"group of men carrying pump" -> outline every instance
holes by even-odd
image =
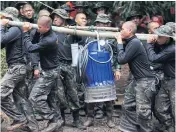
[[[22,28],[8,25],[9,20],[18,21],[18,10],[13,7],[8,7],[1,12],[1,48],[6,48],[6,59],[8,66],[8,70],[1,81],[1,109],[7,116],[13,119],[13,123],[6,129],[13,130],[23,127],[27,127],[30,131],[39,132],[37,131],[46,132],[59,131],[61,127],[65,124],[65,111],[68,107],[71,110],[73,118],[73,126],[81,129],[85,129],[93,124],[94,108],[94,103],[84,103],[84,82],[76,80],[76,68],[72,66],[71,44],[76,43],[83,46],[87,43],[97,38],[87,37],[83,37],[54,32],[51,28],[52,25],[60,27],[66,26],[70,21],[68,14],[65,9],[55,9],[51,14],[45,10],[39,11],[39,16],[37,21],[38,29],[32,29],[30,22],[34,22],[30,18],[26,19],[23,14],[23,20],[24,24]],[[160,26],[155,22],[151,22],[148,26],[150,33],[156,35],[147,37],[147,43],[142,44],[140,40],[135,35],[138,29],[135,21],[129,20],[123,24],[120,33],[115,36],[112,40],[103,38],[103,40],[110,41],[114,56],[112,60],[114,76],[117,81],[120,77],[120,65],[128,63],[132,75],[131,82],[126,89],[123,107],[123,113],[120,122],[119,130],[126,132],[152,132],[154,128],[152,124],[153,114],[168,132],[173,132],[175,128],[174,126],[175,118],[175,97],[174,93],[175,89],[175,43],[174,38],[175,30],[175,23],[170,23]],[[111,128],[115,127],[112,117],[113,111],[113,101],[98,103],[98,112],[106,105],[107,125]],[[97,27],[109,27],[111,22],[108,15],[99,13],[95,21]],[[75,20],[77,26],[86,26],[87,22],[85,14],[81,12],[76,15]],[[83,125],[80,121],[79,114],[80,109],[85,110],[85,105],[87,109],[87,120]],[[39,130],[38,122],[36,122],[42,120],[48,120],[48,126]],[[30,4],[26,4],[22,8],[32,8]],[[163,78],[159,77],[164,74]]]

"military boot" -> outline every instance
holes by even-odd
[[[72,122],[73,127],[80,128],[78,129],[83,129],[83,130],[87,128],[81,123],[81,122],[79,118],[79,111],[74,111],[72,112],[73,120],[73,124]]]
[[[25,121],[12,121],[14,122],[10,125],[12,126],[7,127],[8,132],[9,131],[13,131],[17,129],[24,128],[27,123],[27,120],[23,120]]]
[[[84,109],[80,109],[79,114],[81,116],[85,116],[86,114],[86,113]]]
[[[110,128],[114,128],[115,126],[114,121],[113,123],[112,119],[107,119],[107,126]]]
[[[97,111],[95,115],[95,118],[97,119],[101,119],[105,116],[104,115],[102,111]]]
[[[61,129],[61,128],[63,124],[63,120],[54,121],[50,120],[49,123],[48,127],[40,131],[43,132],[51,132],[55,131],[59,129]]]
[[[167,128],[168,129],[163,132],[175,132],[175,130],[173,126],[171,126]]]
[[[106,103],[106,107],[107,121],[107,126],[110,128],[114,128],[115,126],[114,122],[112,120],[112,113],[113,111],[112,102],[108,102]]]
[[[94,125],[93,124],[94,121],[92,117],[88,117],[85,123],[84,124],[85,127],[89,127]]]
[[[65,125],[65,112],[62,108],[61,111],[61,116],[63,120],[63,125]]]

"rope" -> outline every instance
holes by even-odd
[[[95,31],[95,32],[97,35],[98,49],[98,51],[101,51],[99,40],[99,35],[98,31]]]
[[[90,27],[89,25],[89,29],[88,27],[89,31],[91,31],[93,32],[94,30],[94,26],[92,24]]]
[[[74,35],[78,34],[77,33],[77,27],[75,25],[74,30]]]

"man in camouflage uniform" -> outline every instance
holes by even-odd
[[[86,10],[84,10],[88,8],[88,3],[87,3],[84,1],[76,1],[75,4],[75,9],[76,9],[78,13],[86,13]]]
[[[93,13],[89,7],[90,7],[88,2],[84,1],[76,1],[75,4],[75,9],[77,12],[78,13],[84,13],[86,15],[87,19],[87,24],[88,26],[93,24],[93,22],[92,24],[93,20],[95,17],[94,13]]]
[[[111,45],[114,53],[113,64],[112,62],[113,66],[114,67],[112,67],[114,71],[116,79],[116,80],[120,79],[120,69],[121,69],[120,65],[118,65],[116,57],[115,57],[117,52],[116,49],[116,40],[114,39],[109,39],[107,40],[103,39],[104,42],[104,40]],[[109,15],[103,14],[99,14],[96,19],[95,22],[97,27],[109,27],[109,25],[113,22],[110,19]],[[104,109],[103,104],[105,103],[97,103],[97,107],[95,107],[95,118],[99,119],[103,118],[103,115],[106,114],[106,111],[102,110]],[[100,30],[100,32],[102,31],[104,30]]]
[[[56,130],[62,126],[63,120],[62,120],[60,115],[60,111],[56,111],[56,110],[51,108],[51,107],[47,101],[48,96],[56,82],[56,80],[60,80],[60,69],[58,59],[59,61],[58,55],[57,57],[58,50],[57,45],[58,47],[58,40],[57,35],[53,32],[51,28],[52,22],[51,18],[48,16],[41,16],[38,20],[38,31],[40,34],[40,39],[38,43],[32,44],[29,33],[28,32],[31,28],[30,23],[24,23],[23,27],[24,37],[24,41],[26,48],[29,52],[38,52],[40,57],[40,62],[42,70],[41,75],[37,80],[29,96],[29,100],[30,100],[33,106],[33,108],[38,117],[37,119],[44,120],[49,120],[49,126],[40,132],[48,132]],[[62,85],[59,82],[58,86]]]
[[[126,21],[132,21],[137,25],[137,29],[136,33],[145,33],[143,34],[148,33],[146,28],[144,28],[140,26],[141,22],[140,20],[141,20],[143,16],[142,15],[140,12],[140,11],[133,10],[133,12],[132,10],[128,16],[127,15]]]
[[[104,4],[104,2],[97,2],[95,5],[95,6],[92,10],[94,13],[98,15],[99,14],[107,14],[108,10],[109,7]]]
[[[156,96],[158,93],[161,87],[161,83],[163,80],[164,79],[163,66],[161,63],[154,63],[150,61],[150,68],[153,72],[156,77],[156,82],[155,86],[156,90],[156,94],[154,95],[152,100],[155,100]],[[154,129],[156,132],[161,131],[165,129],[165,126],[159,123],[159,121],[157,119],[154,108],[155,106],[155,101],[153,101],[152,104],[152,112],[154,116],[153,117]],[[156,22],[150,22],[150,24],[149,22],[147,26],[148,30],[149,35],[150,34],[154,34],[154,31],[158,28],[159,28],[160,25]],[[163,49],[163,45],[155,44],[154,47],[155,52],[157,53],[159,52]],[[143,42],[144,48],[147,42],[147,39],[144,44]]]
[[[83,79],[78,77],[79,74],[77,72],[76,76],[77,75],[76,79],[77,85],[78,93],[80,108],[79,114],[82,116],[85,116],[86,115],[86,111],[84,99],[84,85],[82,81],[82,80]],[[82,13],[77,13],[76,17],[75,18],[76,26],[86,26],[87,24],[87,18],[86,14]],[[82,36],[72,35],[71,38],[72,43],[79,43],[77,44],[83,46],[87,43],[84,42],[86,41],[88,37]]]
[[[123,9],[123,7],[119,7],[115,6],[113,10],[111,15],[112,23],[112,27],[116,27],[121,28],[122,25],[124,21],[122,18],[122,14],[121,16]]]
[[[163,25],[154,31],[155,34],[159,36],[157,37],[150,37],[148,38],[146,46],[148,55],[150,61],[155,63],[159,63],[163,64],[164,79],[161,83],[161,87],[156,97],[155,108],[155,113],[157,118],[162,124],[166,125],[166,128],[167,132],[174,132],[175,128],[175,81],[175,42],[172,37],[174,37],[175,36],[172,28],[166,25]],[[155,44],[158,44],[162,46],[162,50],[161,48],[158,53],[154,49]]]
[[[19,18],[22,14],[23,16],[23,6],[29,2],[23,1],[20,2],[18,2],[15,4],[15,8],[17,8],[19,12]]]
[[[75,11],[75,9],[70,7],[69,5],[65,4],[61,5],[58,9],[62,9],[66,10],[68,14],[69,14],[74,11]],[[70,25],[75,25],[75,22],[73,18],[71,20],[71,17],[69,16],[70,19],[66,20],[68,21],[67,24]]]
[[[152,105],[152,101],[153,96],[155,93],[155,79],[150,68],[149,63],[145,49],[140,40],[136,38],[135,34],[137,29],[136,24],[130,21],[123,23],[121,32],[116,37],[118,45],[116,46],[118,47],[117,54],[118,63],[123,64],[124,64],[128,63],[131,72],[134,77],[134,80],[125,91],[125,94],[123,106],[123,114],[120,121],[120,125],[119,129],[124,132],[153,132],[152,121],[152,111],[151,113]],[[123,45],[122,39],[123,39],[125,43]]]
[[[165,25],[169,26],[172,30],[173,31],[173,35],[175,35],[175,32],[176,28],[175,30],[176,24],[176,23],[172,22],[167,22]]]
[[[81,124],[79,117],[79,108],[80,108],[78,95],[76,83],[76,75],[75,68],[71,65],[72,63],[71,44],[72,41],[69,40],[70,35],[65,34],[61,33],[56,33],[58,38],[59,45],[58,46],[58,56],[60,64],[61,76],[64,87],[59,87],[56,90],[59,95],[58,97],[59,97],[60,104],[62,117],[64,120],[65,122],[65,114],[64,112],[65,108],[65,105],[67,109],[67,106],[71,109],[73,118],[73,126],[78,128],[82,129],[86,128]],[[58,26],[66,26],[67,22],[69,19],[68,13],[63,9],[57,9],[52,12],[51,16],[53,20],[53,25]]]
[[[1,107],[4,112],[10,117],[14,120],[11,127],[8,128],[8,130],[13,130],[21,127],[27,123],[28,120],[28,125],[31,130],[37,132],[38,132],[38,125],[33,113],[32,107],[28,99],[27,87],[25,86],[26,68],[26,60],[25,62],[23,39],[22,31],[20,28],[13,26],[15,27],[5,26],[8,24],[8,20],[4,19],[3,19],[1,23],[1,48],[6,48],[6,58],[8,65],[8,70],[7,72],[1,81]],[[18,11],[16,8],[12,7],[7,7],[4,11],[4,16],[15,21],[20,21],[17,19],[18,15]]]
[[[151,61],[150,67],[154,72],[155,76],[156,74],[156,80],[157,78],[156,83],[156,94],[157,94],[161,86],[161,82],[163,79],[164,74],[163,73],[163,65],[160,63],[152,63]],[[160,25],[156,22],[150,22],[148,25],[148,30],[149,34],[154,34],[154,31],[158,28],[159,28]],[[156,53],[157,53],[162,50],[163,46],[158,44],[155,44],[154,47]],[[153,102],[153,106],[154,108],[154,103],[156,102]],[[145,45],[147,42],[143,45],[145,46]]]
[[[20,21],[25,22],[35,23],[36,22],[34,18],[34,12],[35,14],[34,9],[31,4],[27,3],[28,4],[25,4],[22,6],[22,10],[23,14],[19,17]]]
[[[69,13],[75,10],[75,9],[70,8],[70,6],[66,4],[64,4],[60,6],[60,8],[66,10],[67,12],[68,13]]]
[[[88,103],[87,106],[87,117],[88,115],[87,121],[83,124],[87,127],[93,125],[94,109],[95,108],[95,117],[101,119],[99,118],[103,118],[103,108],[104,104],[106,105],[105,110],[107,117],[107,123],[108,127],[112,128],[115,127],[115,123],[114,125],[112,118],[113,110],[113,101],[106,101],[108,102],[94,103]],[[117,81],[120,77],[120,67],[117,62],[116,56],[115,54],[117,53],[116,48],[116,41],[114,40],[110,40],[100,39],[99,42],[103,44],[103,42],[106,48],[106,43],[110,44],[113,50],[113,51],[114,56],[112,64],[113,65],[113,69],[115,76],[115,77]],[[98,15],[95,21],[97,27],[108,27],[111,22],[109,16],[105,14],[98,14]],[[102,32],[102,29],[101,31],[98,32]],[[93,106],[95,106],[96,103],[96,107]]]
[[[27,70],[26,85],[27,85],[29,90],[29,95],[30,93],[30,92],[32,88],[35,83],[36,80],[39,76],[40,71],[39,70],[39,54],[37,53],[29,53],[27,50],[25,51],[27,63]],[[25,22],[35,23],[34,16],[34,10],[31,4],[27,3],[25,4],[23,4],[21,9],[22,9],[23,14],[19,16],[20,21]],[[37,31],[37,29],[31,29],[30,31],[30,35],[32,42],[33,43],[37,43],[39,40],[40,35]]]

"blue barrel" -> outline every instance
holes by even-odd
[[[87,78],[86,83],[87,81],[86,85],[85,102],[99,102],[108,101],[116,99],[116,92],[114,80],[114,77],[112,69],[111,61],[110,61],[107,63],[99,63],[93,60],[89,57],[88,59],[88,63],[86,69],[86,76]],[[97,41],[93,41],[89,43],[88,48],[88,54],[94,59],[101,62],[105,62],[109,60],[110,58],[110,52],[106,50],[103,46],[99,47],[101,48],[101,51],[98,51],[98,45]]]

